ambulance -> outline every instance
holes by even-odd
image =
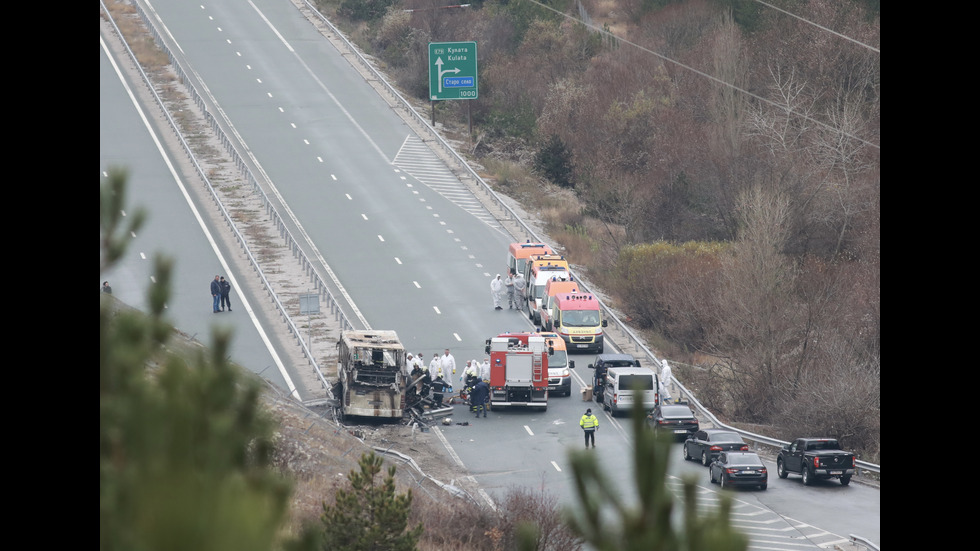
[[[510,244],[507,259],[508,270],[512,270],[526,276],[526,266],[529,258],[534,255],[551,254],[555,253],[548,244],[540,243],[534,243],[529,240],[524,243],[515,242]]]
[[[545,338],[546,344],[551,352],[548,365],[548,388],[549,394],[557,396],[571,396],[571,382],[570,369],[574,369],[575,363],[569,360],[564,340],[553,332],[541,332],[537,334]]]
[[[599,301],[592,294],[582,293],[561,293],[556,296],[552,316],[552,329],[565,341],[567,349],[570,353],[579,351],[592,352],[602,355],[604,348],[604,339],[603,328],[609,324],[602,316]]]
[[[579,286],[572,276],[567,279],[553,277],[547,281],[541,308],[540,313],[541,319],[540,324],[542,331],[553,331],[553,309],[555,300],[557,295],[563,293],[575,293],[579,292]]]
[[[561,255],[539,255],[531,257],[527,265],[525,277],[527,285],[527,302],[529,319],[538,326],[541,322],[540,309],[543,301],[545,288],[550,278],[570,279],[570,269],[567,261]]]

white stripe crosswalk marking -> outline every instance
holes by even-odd
[[[453,173],[421,140],[414,136],[408,136],[395,157],[393,164],[400,169],[431,189],[490,226],[495,229],[501,228],[500,224],[458,179]]]

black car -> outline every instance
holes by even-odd
[[[693,433],[685,440],[683,453],[685,460],[700,459],[702,465],[707,466],[722,452],[731,451],[749,451],[748,446],[737,433],[724,429],[704,429]]]
[[[767,470],[762,461],[757,454],[750,452],[722,452],[709,466],[709,476],[712,483],[718,482],[722,488],[741,486],[748,486],[757,487],[761,490],[767,490],[768,476]]]
[[[675,435],[685,437],[691,433],[697,432],[700,427],[699,422],[690,408],[686,405],[664,404],[660,404],[653,408],[647,417],[647,422],[652,428],[662,430],[669,431]]]

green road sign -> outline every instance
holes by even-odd
[[[444,42],[442,43],[429,43],[429,72],[430,100],[474,99],[478,98],[477,47],[475,42]]]

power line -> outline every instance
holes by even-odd
[[[878,53],[881,53],[879,49],[861,42],[814,22],[789,12],[783,9],[759,0],[753,0],[759,3],[797,19],[803,22],[835,35],[839,37],[854,43]]]
[[[839,132],[843,135],[860,142],[879,151],[881,146],[855,135],[801,113],[732,84],[704,72],[660,53],[615,35],[611,32],[576,18],[544,4],[537,0],[527,0],[537,5],[596,32],[655,56],[666,62],[696,74],[728,88],[737,91],[780,110],[790,113],[833,132]]]

